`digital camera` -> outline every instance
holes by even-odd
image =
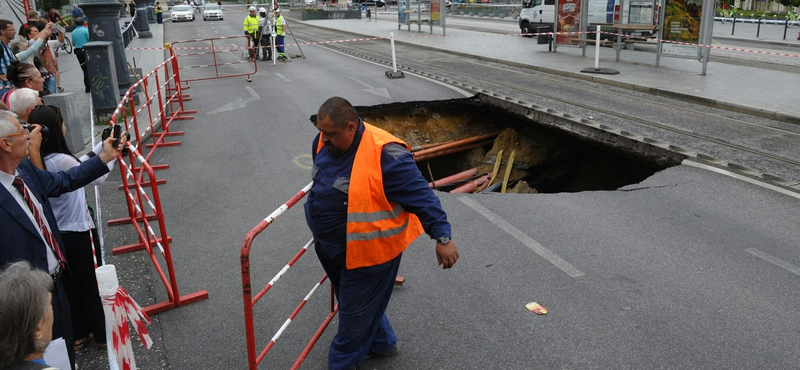
[[[35,126],[39,126],[42,128],[41,133],[43,143],[45,140],[46,142],[49,137],[49,131],[48,127],[42,125],[34,124],[30,124],[24,123],[23,122],[22,127],[30,132],[34,130]]]
[[[113,125],[115,126],[105,128],[102,133],[102,141],[104,141],[113,134],[114,139],[113,144],[115,147],[118,146],[121,135],[122,130],[120,124]],[[130,133],[125,132],[126,140],[130,141]]]

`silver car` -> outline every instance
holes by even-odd
[[[172,8],[171,13],[171,18],[172,22],[181,21],[194,21],[194,14],[191,6],[187,5],[177,5]]]
[[[204,5],[203,16],[203,20],[206,21],[210,19],[215,20],[213,19],[223,20],[223,14],[221,6],[214,4]]]

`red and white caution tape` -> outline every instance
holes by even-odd
[[[111,329],[111,344],[119,369],[124,370],[135,370],[136,366],[130,339],[130,331],[128,320],[132,321],[142,343],[148,350],[152,345],[152,340],[145,326],[151,322],[149,317],[141,308],[119,284],[114,264],[99,267],[96,271],[98,286],[103,305],[107,327]]]
[[[441,38],[445,37],[449,38],[460,37],[503,37],[510,36],[515,37],[524,36],[553,35],[579,35],[595,32],[563,32],[531,33],[523,34],[519,33],[507,34],[488,34],[453,36],[429,35],[414,35],[403,38]],[[670,43],[703,47],[717,49],[780,56],[800,58],[800,55],[794,54],[770,52],[765,51],[710,45],[706,45],[672,41],[662,40],[663,43]],[[372,37],[370,38],[362,38],[298,43],[287,43],[282,46],[295,46],[318,45],[353,42],[370,41],[388,39],[388,37]],[[173,49],[178,50],[242,50],[246,47],[198,47],[173,47]],[[163,50],[166,48],[128,48],[125,50]],[[618,33],[608,32],[602,32],[603,34],[618,35]],[[193,40],[187,42],[193,42],[206,41],[208,40]],[[201,55],[199,53],[191,55]]]
[[[723,50],[746,52],[759,54],[781,56],[800,58],[800,55],[784,53],[769,52],[757,50],[745,49],[721,46],[709,45],[667,40],[661,40],[662,43],[666,43],[682,45],[695,46]],[[651,38],[640,37],[630,36],[625,36],[631,39],[638,39],[651,41],[655,46],[656,44],[655,39]],[[601,32],[603,34],[618,36],[618,33],[610,32]]]

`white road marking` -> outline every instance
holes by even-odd
[[[693,167],[705,169],[714,172],[722,174],[747,182],[796,198],[796,199],[800,199],[800,194],[754,179],[744,176],[719,168],[694,161],[686,158],[682,163]]]
[[[349,78],[353,80],[366,87],[366,89],[362,89],[361,92],[362,91],[374,94],[385,98],[389,100],[393,100],[392,99],[388,92],[386,88],[375,88],[368,84],[353,77]]]
[[[585,274],[550,250],[543,246],[535,240],[524,233],[502,218],[472,199],[465,197],[459,197],[459,200],[470,207],[496,225],[511,235],[534,252],[552,264],[560,269],[571,277],[576,278],[585,275]]]
[[[285,81],[290,82],[290,79],[289,79],[281,74],[279,73],[275,73],[275,75],[276,75],[280,78]]]
[[[238,98],[218,108],[211,112],[207,113],[207,115],[213,114],[230,111],[236,109],[246,108],[244,107],[250,102],[256,101],[261,99],[259,95],[249,86],[245,86],[245,89],[249,91],[251,97],[246,99]]]
[[[750,248],[745,250],[745,251],[750,253],[757,257],[762,259],[777,266],[785,269],[791,272],[796,275],[800,275],[800,267],[794,265],[788,262],[782,260],[776,257],[754,248]]]

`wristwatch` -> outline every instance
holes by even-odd
[[[445,245],[447,244],[451,241],[451,237],[447,236],[443,236],[436,239],[438,245],[439,244]]]

